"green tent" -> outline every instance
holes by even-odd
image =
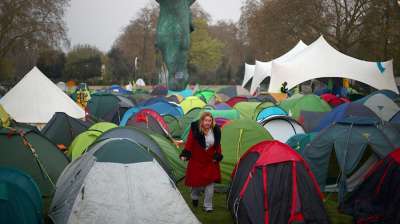
[[[170,130],[170,133],[172,137],[176,138],[180,138],[183,132],[180,121],[175,117],[171,115],[167,114],[163,116],[164,121],[166,122]]]
[[[108,130],[118,127],[118,126],[112,123],[104,122],[93,124],[87,131],[83,132],[76,137],[71,144],[68,150],[68,154],[71,159],[74,160],[81,156],[92,143],[102,134]]]
[[[318,133],[305,133],[307,134],[300,133],[302,134],[297,134],[288,139],[286,143],[287,144],[297,151],[297,152],[302,153],[305,147],[316,137]]]
[[[383,158],[400,146],[400,133],[397,128],[389,124],[382,125],[378,122],[364,118],[359,118],[351,117],[334,124],[320,133],[316,138],[307,145],[302,153],[303,157],[308,163],[315,176],[318,183],[323,191],[339,191],[342,196],[347,191],[353,190],[363,179],[363,177],[376,161]]]
[[[259,112],[266,108],[273,106],[275,106],[273,103],[269,102],[259,103],[261,102],[240,102],[236,104],[235,103],[234,109],[238,110],[239,111],[242,118],[245,118],[255,120]]]
[[[187,114],[188,116],[183,118],[181,123],[182,125],[182,132],[181,137],[185,142],[190,130],[190,124],[200,118],[202,112],[206,111],[210,112],[213,116],[215,118],[224,118],[230,120],[235,120],[240,118],[240,115],[238,111],[234,109],[228,110],[216,110],[200,109],[196,109]]]
[[[181,149],[177,148],[170,140],[161,135],[154,133],[149,133],[149,134],[154,141],[159,145],[167,159],[177,181],[182,179],[185,175],[186,167],[187,163],[181,160],[180,160],[179,156],[181,152]]]
[[[0,104],[0,127],[9,127],[11,123],[11,120],[9,115],[8,114]]]
[[[115,95],[108,93],[96,93],[92,95],[90,100],[89,101],[87,106],[90,114],[98,118],[104,118],[117,108],[119,107],[119,100]]]
[[[43,223],[43,219],[42,212],[43,208],[41,195],[38,187],[32,178],[28,175],[15,169],[5,168],[0,168],[0,223],[14,223],[35,224],[39,224]]]
[[[266,129],[253,120],[247,119],[240,119],[238,120],[234,120],[227,124],[222,128],[221,145],[224,158],[221,163],[222,184],[228,184],[230,181],[230,177],[233,170],[236,164],[240,159],[243,154],[252,146],[262,141],[267,140],[271,140],[273,139]]]
[[[205,100],[206,103],[209,103],[216,94],[214,90],[206,89],[202,90],[200,90],[195,93],[194,96],[201,97]]]
[[[27,125],[23,125],[15,128],[4,128],[0,129],[0,167],[7,167],[17,169],[31,176],[38,185],[43,196],[50,197],[55,189],[55,183],[63,170],[69,162],[66,156],[51,142],[45,137],[35,128]]]
[[[203,101],[197,96],[190,96],[186,98],[180,103],[180,105],[184,113],[185,114],[192,110],[192,109],[197,108],[202,108],[206,106],[206,103]]]
[[[300,95],[296,95],[292,97],[282,102],[281,102],[279,106],[285,110],[289,115],[290,116],[297,120],[300,116],[301,111],[318,112],[327,112],[331,111],[331,108],[328,103],[327,103],[319,97],[315,95],[306,95],[302,96]]]

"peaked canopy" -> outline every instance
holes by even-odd
[[[308,47],[308,46],[301,41],[299,41],[296,46],[295,46],[289,51],[285,54],[273,60],[268,62],[264,62],[256,61],[254,75],[251,86],[250,91],[251,94],[254,94],[257,88],[258,87],[259,87],[263,80],[272,74],[271,70],[272,62],[284,62],[298,54]]]
[[[381,62],[370,62],[357,59],[346,55],[333,48],[322,36],[304,50],[297,55],[285,61],[273,61],[271,70],[272,74],[268,92],[280,92],[280,88],[283,82],[288,82],[287,88],[291,89],[297,85],[309,80],[319,78],[334,77],[352,79],[369,85],[377,89],[387,89],[399,93],[395,83],[393,69],[393,61]]]
[[[84,117],[85,113],[83,109],[79,107],[76,103],[63,92],[36,67],[35,67],[19,81],[0,101],[0,103],[9,114],[18,122],[24,123],[41,124],[48,122],[56,112],[63,112],[72,117],[80,119]]]
[[[255,70],[256,65],[250,65],[246,63],[245,64],[245,71],[244,78],[242,84],[243,89],[249,81],[250,81],[252,77],[253,78]]]

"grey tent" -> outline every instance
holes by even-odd
[[[57,183],[57,190],[50,207],[49,215],[53,222],[58,224],[77,223],[83,224],[90,223],[102,224],[127,223],[200,223],[185,202],[179,191],[159,164],[143,147],[129,139],[118,138],[101,141],[91,146],[88,152],[78,159],[73,161],[64,171]]]
[[[166,156],[163,151],[160,145],[144,130],[139,129],[134,127],[118,127],[120,128],[115,128],[108,131],[104,133],[99,137],[97,138],[96,142],[102,141],[106,139],[113,138],[125,138],[130,139],[144,147],[154,157],[155,157],[160,164],[169,175],[173,179],[177,179],[176,178]]]
[[[385,124],[378,123],[374,120],[350,117],[336,123],[324,130],[312,141],[307,145],[302,153],[303,157],[309,164],[322,190],[329,191],[339,191],[341,198],[348,191],[352,191],[362,180],[367,171],[376,160],[383,158],[396,148],[400,146],[400,134],[398,129],[387,123]]]

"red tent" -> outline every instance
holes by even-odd
[[[302,222],[307,223],[329,223],[328,217],[325,210],[322,200],[323,196],[315,179],[308,166],[301,156],[287,145],[278,141],[263,141],[250,148],[242,157],[232,173],[232,185],[230,189],[228,200],[228,206],[238,223],[256,224],[261,223],[269,224]]]
[[[344,103],[349,102],[351,101],[346,98],[341,97],[337,97],[336,95],[329,93],[325,93],[327,94],[322,94],[320,97],[326,102],[333,107],[335,107]]]

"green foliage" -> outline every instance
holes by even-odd
[[[208,72],[216,69],[221,62],[223,56],[223,52],[224,44],[219,40],[211,37],[208,29],[208,25],[206,20],[202,19],[196,19],[192,22],[194,22],[195,30],[191,36],[191,43],[189,55],[189,61],[190,67],[195,67],[198,71]]]
[[[65,53],[60,50],[50,49],[42,51],[39,55],[39,57],[37,62],[37,66],[44,74],[50,78],[60,79],[62,76],[66,59]]]
[[[85,81],[88,79],[101,76],[102,64],[102,52],[96,48],[88,45],[78,45],[71,50],[67,55],[66,62],[64,70],[64,77],[67,79],[76,79]]]

